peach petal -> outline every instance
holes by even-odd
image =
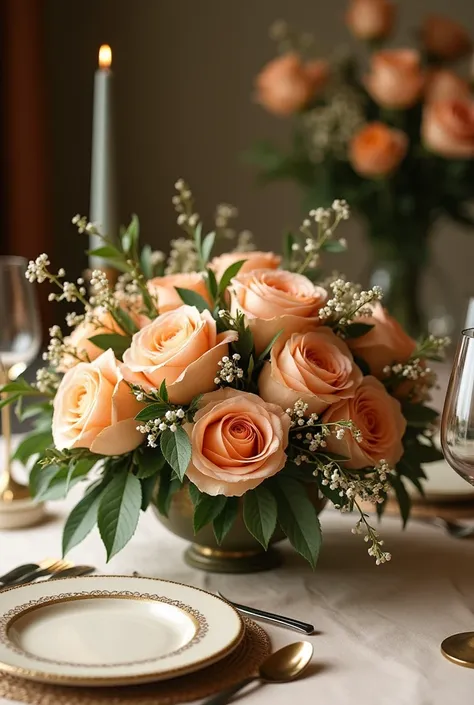
[[[93,453],[110,456],[113,455],[120,455],[131,451],[138,447],[143,441],[143,434],[136,430],[137,422],[133,418],[120,421],[102,430],[96,437],[91,444],[90,448]]]

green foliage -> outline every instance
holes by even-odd
[[[156,506],[161,514],[167,517],[170,509],[172,499],[174,495],[182,486],[181,482],[172,471],[168,465],[165,465],[160,473],[158,494],[156,500]]]
[[[135,416],[135,419],[141,421],[146,421],[158,418],[164,415],[169,408],[169,404],[157,402],[148,404]]]
[[[189,465],[191,458],[191,442],[185,430],[179,425],[175,432],[168,430],[163,431],[160,438],[160,446],[164,457],[167,462],[175,472],[179,479],[182,481]]]
[[[67,520],[63,531],[62,546],[63,556],[67,554],[72,548],[82,542],[91,531],[97,524],[98,511],[101,498],[104,491],[104,486],[100,485],[95,487],[83,497],[81,501],[77,504],[71,512]]]
[[[142,446],[134,453],[134,461],[137,467],[136,476],[142,480],[158,474],[165,465],[165,459],[158,449],[152,448],[148,446]]]
[[[277,502],[271,491],[262,484],[256,488],[245,493],[244,497],[243,516],[245,524],[249,532],[262,546],[266,551],[269,541],[275,530],[277,519]]]
[[[131,341],[130,337],[114,333],[110,334],[101,334],[93,336],[88,340],[103,350],[112,349],[116,358],[121,361],[123,354],[130,346]]]
[[[435,410],[421,404],[415,404],[405,403],[402,407],[402,412],[407,422],[408,426],[421,429],[435,422],[439,416],[439,412],[435,411]]]
[[[215,241],[216,236],[216,232],[209,232],[205,237],[203,241],[202,240],[201,254],[203,265],[207,264],[210,258]]]
[[[269,353],[270,353],[273,346],[280,336],[282,334],[283,330],[279,330],[275,335],[268,344],[259,356],[257,362],[263,362]]]
[[[360,322],[354,322],[356,323],[351,323],[343,327],[344,336],[348,339],[352,339],[361,337],[365,335],[374,327],[373,325]]]
[[[191,290],[179,287],[175,287],[176,290],[183,302],[187,305],[196,307],[200,312],[206,310],[210,310],[209,303],[199,294]]]
[[[49,430],[36,433],[30,434],[18,445],[12,457],[25,465],[29,459],[41,453],[53,444],[52,432]]]
[[[390,482],[395,491],[400,510],[401,518],[402,516],[403,526],[405,527],[410,514],[411,504],[411,499],[401,478],[395,474],[390,477]]]
[[[215,538],[219,546],[222,543],[234,524],[239,512],[239,498],[235,497],[228,497],[223,508],[216,518],[213,521],[213,527]]]
[[[226,503],[226,497],[222,495],[212,496],[202,493],[200,499],[195,506],[194,512],[193,523],[194,533],[197,534],[203,527],[212,522],[220,513],[223,510]]]
[[[219,296],[223,296],[232,279],[236,277],[246,260],[242,259],[232,264],[226,269],[221,278],[219,284],[218,288],[218,292]]]
[[[129,471],[128,463],[124,463],[117,468],[102,496],[98,510],[98,525],[101,537],[106,549],[108,561],[126,545],[135,532],[141,508],[142,498],[142,490],[140,480]]]
[[[277,476],[272,486],[278,504],[278,521],[285,534],[296,551],[308,561],[314,569],[317,562],[322,539],[320,524],[314,507],[310,501],[305,488],[300,482],[291,478]]]

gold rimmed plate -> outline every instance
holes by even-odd
[[[224,601],[214,595],[193,587],[151,578],[111,576],[78,577],[27,585],[0,592],[0,670],[39,682],[89,686],[116,686],[151,682],[188,674],[214,663],[230,653],[241,641],[244,631],[243,623],[237,611]]]

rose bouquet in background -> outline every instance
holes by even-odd
[[[374,281],[383,282],[386,299],[399,320],[415,335],[422,329],[422,315],[418,301],[420,278],[429,257],[429,239],[433,224],[444,215],[470,227],[474,221],[468,205],[473,194],[474,170],[474,105],[470,83],[453,68],[453,63],[471,53],[471,41],[465,29],[449,19],[434,15],[425,18],[418,33],[416,48],[384,48],[384,43],[393,33],[397,10],[392,0],[351,0],[346,16],[346,24],[353,35],[364,42],[367,52],[364,60],[338,53],[331,59],[314,59],[313,45],[307,35],[297,36],[281,21],[271,29],[281,54],[266,65],[256,79],[256,99],[272,114],[291,119],[294,130],[291,145],[283,150],[266,141],[256,144],[247,156],[259,169],[263,182],[285,179],[295,180],[304,190],[306,205],[329,205],[336,196],[344,196],[365,220],[374,262]]]
[[[362,500],[372,502],[382,514],[389,492],[397,496],[404,522],[408,516],[410,501],[404,482],[409,481],[421,490],[422,464],[442,457],[430,438],[437,414],[426,405],[434,379],[426,360],[438,357],[445,341],[431,337],[417,344],[382,306],[378,287],[365,291],[340,276],[324,279],[318,268],[321,253],[345,248],[336,234],[339,223],[350,216],[346,202],[336,200],[329,209],[312,210],[297,232],[286,236],[283,256],[252,250],[250,233],[242,232],[230,253],[211,258],[215,242],[236,236],[228,220],[236,213],[228,204],[217,209],[216,229],[205,235],[188,186],[180,179],[173,201],[185,236],[172,241],[169,256],[139,246],[139,226],[135,216],[117,244],[108,241],[95,225],[76,215],[78,231],[101,236],[105,245],[94,252],[122,272],[113,288],[102,270],[92,271],[89,293],[83,280],[66,282],[63,269],[54,274],[45,253],[29,264],[27,276],[31,282],[49,282],[55,289],[49,299],[70,302],[73,309],[66,317],[69,335],[54,325],[45,358],[48,367],[39,370],[35,385],[19,379],[0,390],[9,396],[1,403],[16,403],[18,417],[34,419],[35,428],[15,451],[18,460],[34,462],[30,478],[32,493],[41,500],[62,498],[78,482],[85,483],[84,497],[71,512],[64,529],[63,546],[65,554],[97,525],[110,558],[132,538],[140,513],[152,503],[166,516],[177,492],[188,492],[194,506],[194,532],[212,524],[216,542],[224,544],[237,518],[243,518],[248,533],[266,550],[278,525],[296,549],[314,566],[322,539],[314,500],[315,492],[341,510],[357,512],[356,533],[365,532],[370,552],[380,564],[390,557],[361,507]]]

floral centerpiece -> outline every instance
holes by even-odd
[[[118,243],[109,242],[97,226],[76,215],[79,232],[100,235],[105,243],[92,254],[108,259],[122,273],[113,287],[102,270],[92,271],[88,292],[84,280],[66,281],[64,269],[53,273],[46,253],[29,263],[27,276],[31,282],[48,282],[56,288],[49,300],[70,302],[75,309],[66,315],[69,335],[54,325],[43,368],[32,385],[22,378],[3,386],[4,403],[16,403],[19,417],[34,419],[35,428],[15,451],[18,460],[35,459],[30,478],[31,491],[39,500],[62,498],[78,481],[85,484],[84,496],[71,513],[64,528],[63,547],[65,554],[97,525],[110,560],[133,536],[140,514],[151,503],[166,517],[178,495],[184,492],[193,506],[192,527],[198,538],[205,527],[212,527],[216,542],[224,546],[237,521],[243,521],[248,536],[266,550],[278,529],[314,567],[322,541],[315,492],[343,512],[357,512],[356,533],[365,533],[370,553],[379,564],[390,558],[361,503],[371,501],[381,513],[392,490],[398,498],[404,522],[408,516],[410,500],[404,484],[408,480],[421,490],[422,464],[441,457],[430,436],[437,413],[425,405],[434,379],[426,360],[439,355],[445,341],[431,337],[417,344],[382,306],[380,289],[364,290],[340,276],[323,278],[318,268],[321,253],[342,249],[346,244],[336,236],[339,223],[350,216],[346,202],[337,199],[330,208],[311,211],[297,232],[286,236],[283,256],[252,250],[250,234],[242,233],[235,251],[211,258],[216,239],[234,235],[228,218],[235,212],[229,205],[219,207],[215,230],[205,235],[188,186],[180,179],[173,201],[185,236],[173,241],[169,257],[139,245],[139,223],[135,216]]]
[[[365,221],[373,255],[373,281],[384,282],[385,299],[396,318],[414,335],[419,335],[424,323],[419,297],[421,275],[429,262],[429,241],[434,223],[444,216],[471,227],[474,221],[468,205],[473,195],[474,165],[474,106],[471,83],[452,67],[453,63],[469,54],[472,49],[470,37],[464,28],[448,18],[435,15],[427,16],[417,34],[417,48],[388,48],[383,45],[393,34],[397,10],[392,0],[351,0],[346,15],[346,23],[351,33],[364,43],[368,54],[364,59],[337,51],[330,60],[314,58],[314,46],[307,34],[298,36],[283,22],[277,22],[271,30],[281,54],[266,65],[256,79],[256,98],[266,110],[281,117],[291,118],[294,136],[288,148],[280,148],[268,141],[258,142],[246,157],[258,166],[263,182],[285,179],[295,180],[303,190],[307,207],[330,204],[337,195],[346,198]]]

